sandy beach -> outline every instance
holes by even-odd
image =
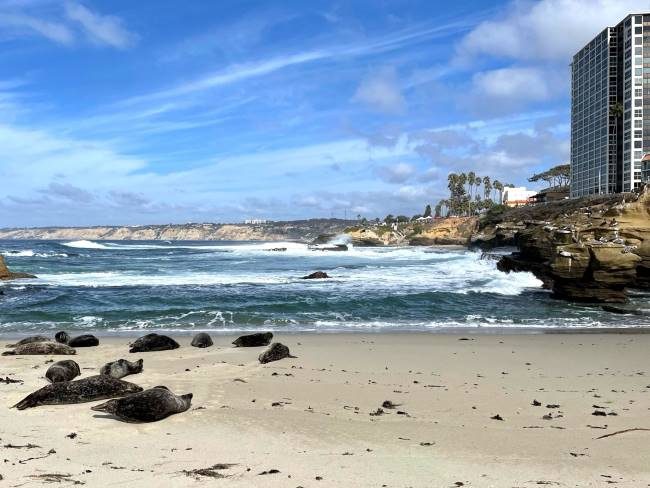
[[[191,410],[152,424],[128,424],[89,409],[96,403],[39,407],[21,411],[8,408],[45,383],[48,356],[10,356],[0,358],[0,375],[22,383],[1,383],[0,429],[2,486],[37,486],[48,484],[100,486],[349,487],[474,487],[593,486],[650,487],[650,431],[639,430],[598,438],[624,429],[650,428],[650,374],[648,370],[650,334],[595,334],[451,335],[412,334],[278,334],[274,339],[288,345],[297,357],[260,366],[256,359],[262,348],[230,348],[233,336],[214,335],[215,345],[207,350],[189,347],[190,336],[176,337],[182,347],[174,351],[128,354],[127,338],[102,338],[99,348],[79,348],[76,359],[85,377],[97,373],[102,364],[119,358],[144,359],[144,373],[124,378],[145,387],[165,385],[177,393],[194,393]],[[375,415],[386,399],[399,406]],[[591,415],[595,411],[605,412],[605,416]]]

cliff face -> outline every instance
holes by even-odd
[[[646,191],[637,197],[633,195],[604,197],[599,201],[586,205],[584,200],[567,201],[565,210],[546,221],[532,220],[509,223],[519,227],[514,236],[519,252],[503,257],[498,264],[500,271],[531,271],[558,297],[571,300],[595,302],[625,302],[627,288],[650,288],[650,191]],[[493,230],[487,229],[482,235],[497,235]]]

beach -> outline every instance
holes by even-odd
[[[650,427],[648,354],[650,335],[632,333],[492,334],[371,333],[296,334],[277,333],[274,340],[287,345],[296,357],[262,365],[256,360],[263,348],[234,348],[230,344],[236,335],[213,335],[215,345],[207,350],[190,347],[191,334],[174,336],[182,347],[169,351],[128,354],[128,337],[101,337],[99,347],[77,349],[77,356],[9,356],[0,358],[0,376],[22,382],[1,384],[0,432],[3,462],[0,468],[4,486],[38,486],[52,482],[92,486],[363,487],[474,487],[593,486],[650,487],[649,431],[615,432]],[[191,410],[155,423],[133,425],[89,409],[97,403],[45,406],[19,411],[8,408],[44,384],[48,359],[78,361],[83,377],[96,374],[104,363],[118,359],[144,359],[144,372],[123,378],[146,388],[164,384],[177,394],[194,393]],[[381,408],[388,399],[396,408]]]

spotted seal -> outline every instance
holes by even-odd
[[[294,358],[296,357],[291,355],[288,347],[280,343],[273,343],[270,347],[259,356],[259,362],[263,364],[271,362],[280,360],[286,358]]]
[[[14,355],[76,355],[76,350],[64,344],[59,344],[51,342],[34,342],[17,346],[13,351],[9,351],[2,353],[3,356]]]
[[[266,332],[264,333],[257,333],[246,335],[241,336],[231,343],[236,347],[258,347],[265,346],[269,345],[274,335],[270,332]]]
[[[117,379],[133,374],[141,373],[143,369],[143,359],[133,362],[123,359],[119,359],[119,360],[107,363],[100,370],[100,375],[107,375]]]
[[[60,331],[55,334],[55,338],[56,342],[64,344],[68,343],[70,339],[69,335],[64,331]]]
[[[93,335],[87,334],[76,336],[69,340],[67,344],[72,347],[94,347],[99,345],[99,340]]]
[[[62,360],[51,365],[48,369],[45,375],[48,380],[52,383],[64,382],[65,381],[70,381],[81,374],[79,365],[74,360]]]
[[[5,346],[8,348],[13,348],[26,344],[40,342],[50,342],[51,340],[50,338],[43,336],[38,335],[36,336],[32,336],[24,338],[13,344]]]
[[[209,347],[213,345],[212,339],[210,335],[206,333],[199,333],[194,336],[190,346],[201,348],[205,348]]]
[[[161,420],[171,415],[187,411],[191,405],[193,394],[176,395],[167,388],[163,386],[158,386],[153,388],[117,399],[109,401],[90,408],[94,411],[106,412],[114,415],[120,419],[127,422],[152,422]]]
[[[21,410],[42,405],[51,405],[74,404],[106,399],[123,396],[128,394],[143,391],[140,386],[105,375],[98,375],[78,380],[50,384],[32,393],[12,407]]]
[[[181,346],[174,340],[167,336],[152,333],[144,336],[138,339],[131,344],[130,353],[170,350],[178,348]]]

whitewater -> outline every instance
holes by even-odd
[[[0,334],[17,334],[49,330],[101,330],[109,334],[143,329],[233,331],[264,329],[292,331],[384,331],[468,329],[530,329],[637,326],[634,317],[622,320],[592,306],[570,304],[553,300],[535,277],[527,273],[503,274],[496,269],[496,260],[470,250],[419,247],[373,248],[351,248],[347,251],[315,251],[298,242],[239,242],[83,241],[68,242],[48,241],[0,241],[0,252],[13,270],[31,272],[39,277],[0,285]],[[327,272],[331,279],[305,281],[302,277],[318,270]]]

